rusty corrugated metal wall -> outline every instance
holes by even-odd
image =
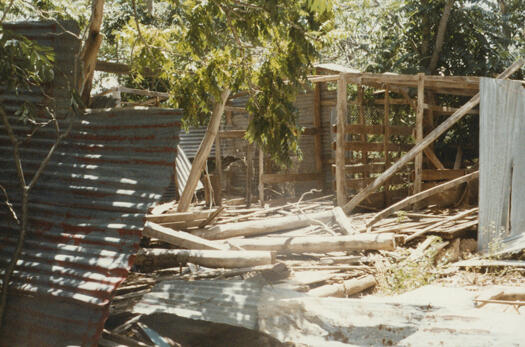
[[[177,110],[146,108],[89,111],[74,119],[71,133],[60,145],[30,195],[28,233],[21,257],[17,264],[10,286],[5,324],[0,332],[0,345],[18,346],[95,345],[104,324],[112,291],[126,278],[139,242],[146,209],[160,199],[173,180],[173,171],[180,124],[181,112]],[[66,82],[73,74],[73,58],[79,43],[62,33],[60,25],[46,23],[25,23],[9,27],[55,49],[58,70],[56,82],[46,92],[54,97],[52,105],[60,116],[64,115],[69,101]],[[20,192],[10,144],[3,125],[0,129],[0,184],[7,188],[15,209],[20,210]],[[37,132],[32,139],[22,146],[21,154],[26,175],[31,176],[54,141],[54,129],[48,126]],[[18,228],[5,207],[0,205],[0,270],[4,270],[13,253],[16,244]],[[20,100],[37,100],[40,96],[29,93],[18,97],[10,96],[3,93],[2,105],[10,114],[10,120],[18,134],[22,134],[27,127],[12,114]]]

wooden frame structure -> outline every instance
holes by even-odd
[[[434,94],[446,94],[462,96],[473,96],[479,89],[479,77],[461,76],[428,76],[422,73],[415,75],[361,73],[335,64],[319,64],[316,69],[327,74],[312,76],[308,79],[317,85],[329,82],[337,84],[337,99],[336,103],[337,123],[332,129],[336,134],[334,172],[337,203],[340,207],[345,205],[350,192],[358,193],[376,181],[377,174],[383,173],[392,165],[395,157],[400,158],[411,150],[412,146],[422,143],[425,134],[434,129],[434,114],[450,114],[457,112],[456,108],[434,104]],[[413,170],[392,174],[378,186],[383,186],[383,192],[377,193],[387,205],[407,195],[407,191],[399,192],[390,188],[411,182],[413,189],[412,193],[422,192],[424,181],[441,181],[460,177],[464,170],[446,169],[429,145],[413,157]],[[364,87],[382,89],[373,94],[384,94],[383,99],[375,99],[374,104],[383,106],[382,124],[366,124],[364,115],[363,94]],[[390,120],[391,109],[398,105],[409,105],[415,115],[415,123],[411,126],[393,125]],[[358,124],[348,124],[348,104],[358,106]],[[394,136],[412,136],[415,144],[393,144],[390,139]],[[347,89],[348,84],[357,85],[357,96],[355,100],[348,100]],[[409,88],[415,89],[416,99],[409,97]],[[432,167],[424,168],[424,155]],[[380,157],[381,161],[373,160],[370,153]],[[381,142],[368,140],[372,137],[382,138]],[[391,92],[402,96],[397,98],[391,98]],[[478,111],[470,109],[467,113],[478,113]],[[353,151],[352,155],[348,156],[345,151]],[[371,198],[369,193],[366,198]]]

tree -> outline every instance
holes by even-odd
[[[154,71],[171,97],[168,104],[184,109],[186,124],[209,124],[207,133],[195,158],[189,181],[179,203],[179,211],[186,210],[218,129],[225,104],[229,95],[244,91],[249,92],[248,110],[253,116],[246,137],[251,142],[255,142],[273,157],[274,161],[284,164],[288,164],[290,152],[300,153],[296,142],[301,131],[296,123],[296,112],[293,103],[297,91],[305,82],[324,37],[330,28],[331,10],[326,6],[329,2],[317,0],[288,2],[276,1],[225,1],[214,0],[206,2],[194,1],[174,1],[162,3],[172,15],[168,20],[160,25],[143,24],[139,21],[146,11],[132,0],[133,18],[120,30],[119,39],[126,39],[131,52],[131,61],[136,73],[136,81],[143,81],[143,71]]]

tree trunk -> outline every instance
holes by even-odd
[[[88,106],[92,81],[95,68],[97,55],[103,38],[100,32],[103,16],[104,0],[93,0],[92,5],[92,14],[87,38],[80,56],[82,74],[78,88],[79,92],[81,93],[83,102]]]
[[[454,2],[454,0],[448,0],[445,5],[442,16],[439,23],[438,30],[436,36],[436,40],[434,49],[432,55],[431,60],[428,66],[427,71],[428,74],[433,74],[435,71],[444,42],[445,34],[448,22]]]
[[[221,100],[215,104],[213,110],[206,134],[203,139],[193,162],[191,170],[185,187],[179,202],[177,212],[184,212],[188,210],[194,192],[198,182],[205,163],[211,151],[211,149],[218,132],[222,115],[224,112],[225,105],[230,94],[230,90],[226,89],[221,94]]]

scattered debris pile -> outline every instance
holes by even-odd
[[[337,315],[352,314],[365,304],[348,299],[370,294],[385,296],[406,292],[434,282],[455,283],[478,267],[486,268],[486,264],[465,265],[460,261],[475,262],[477,208],[444,210],[431,207],[417,212],[398,211],[392,216],[381,219],[374,213],[358,213],[349,218],[338,208],[333,206],[333,196],[329,195],[292,202],[277,201],[261,207],[246,208],[237,200],[226,201],[223,206],[211,209],[199,204],[191,212],[177,213],[175,204],[171,203],[155,206],[147,216],[142,247],[135,259],[134,272],[117,292],[111,307],[111,312],[101,344],[122,343],[138,345],[207,345],[232,345],[225,341],[219,344],[219,332],[227,332],[238,344],[275,345],[291,341],[309,344],[305,336],[293,338],[304,327],[294,328],[287,337],[277,322],[271,321],[276,309],[288,315],[295,311],[291,308],[315,307],[345,305]],[[494,278],[493,284],[523,285],[523,261],[518,261],[517,270]],[[330,341],[347,342],[360,333],[347,331],[339,335],[325,336],[309,343],[314,344]],[[401,312],[414,310],[428,321],[431,308],[406,306]],[[403,340],[411,329],[424,329],[412,325],[404,334],[384,337],[386,342]],[[363,343],[376,343],[375,339],[364,339]],[[335,297],[344,299],[320,299],[324,297]],[[382,336],[374,330],[370,335]],[[165,328],[176,324],[179,328]],[[480,318],[480,325],[487,320]]]

